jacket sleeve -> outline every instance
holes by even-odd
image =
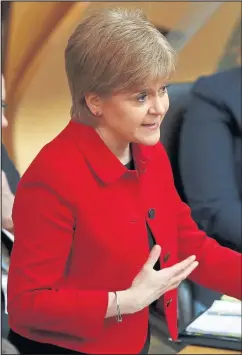
[[[193,217],[201,229],[224,245],[228,246],[235,250],[242,251],[242,241],[241,230],[242,232],[241,200],[239,192],[238,181],[236,181],[233,134],[232,133],[232,119],[228,110],[221,104],[219,108],[217,103],[203,95],[201,92],[194,92],[192,98],[192,100],[185,117],[181,132],[179,152],[180,173],[187,201],[191,209]]]
[[[241,254],[230,249],[221,246],[213,239],[207,236],[205,232],[200,230],[194,221],[191,216],[190,208],[186,204],[182,202],[175,188],[171,167],[167,156],[161,145],[158,145],[161,153],[160,159],[167,168],[162,170],[166,180],[167,190],[170,194],[170,199],[173,201],[175,218],[178,230],[178,254],[179,262],[192,255],[196,255],[196,259],[199,263],[199,265],[193,272],[190,277],[191,280],[203,286],[218,292],[224,294],[240,299],[242,298],[241,277]]]
[[[230,249],[221,246],[213,239],[207,236],[205,232],[199,230],[195,222],[192,220],[189,207],[183,203],[177,195],[178,209],[177,215],[178,225],[178,241],[179,259],[182,260],[191,255],[196,255],[199,265],[195,271],[191,275],[190,279],[195,282],[203,286],[224,294],[240,299],[242,298],[241,277],[241,254]]]
[[[62,286],[68,259],[72,248],[74,217],[70,205],[58,195],[56,191],[45,182],[38,182],[34,179],[25,177],[21,180],[17,192],[13,212],[13,217],[15,229],[15,240],[12,252],[8,283],[8,307],[10,326],[12,318],[15,324],[32,329],[59,333],[82,338],[91,338],[99,336],[103,329],[108,300],[108,292],[101,290],[86,290]]]

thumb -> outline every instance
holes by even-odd
[[[161,247],[159,245],[155,245],[152,249],[146,262],[144,266],[148,266],[153,268],[156,263],[159,259],[161,252]]]

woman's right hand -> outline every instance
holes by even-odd
[[[161,252],[161,248],[159,245],[155,245],[152,249],[149,255],[148,259],[141,270],[136,277],[135,277],[129,290],[132,295],[133,304],[134,312],[139,311],[148,306],[155,301],[161,297],[165,292],[169,291],[178,287],[181,282],[187,278],[198,265],[198,263],[195,256],[191,256],[184,260],[170,267],[162,269],[158,271],[154,270],[154,266],[158,260],[160,256]]]
[[[161,246],[155,245],[152,249],[146,262],[139,273],[134,279],[130,288],[129,289],[117,292],[120,304],[121,314],[131,314],[139,311],[148,306],[156,300],[160,298],[164,293],[179,286],[180,283],[187,278],[198,265],[198,261],[195,261],[196,256],[191,256],[183,261],[171,267],[163,269],[159,271],[154,270],[154,266],[160,257],[161,251]],[[115,296],[113,292],[109,292],[108,299],[108,305],[105,319],[117,315],[117,306]]]

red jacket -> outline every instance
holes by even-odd
[[[15,241],[12,253],[9,275],[8,304],[10,327],[19,334],[34,340],[53,344],[78,351],[89,353],[138,353],[143,347],[147,334],[148,308],[133,315],[125,315],[121,324],[114,318],[105,319],[109,291],[127,289],[147,259],[149,251],[146,221],[150,227],[158,244],[162,247],[161,267],[168,267],[195,253],[200,264],[192,276],[193,280],[205,286],[241,299],[241,255],[222,247],[199,230],[191,218],[189,208],[182,203],[175,190],[169,161],[161,144],[150,147],[133,144],[133,153],[137,171],[128,171],[108,149],[93,129],[71,121],[66,128],[50,143],[45,146],[32,163],[22,178],[17,191],[13,213],[15,232]],[[164,294],[165,309],[169,331],[174,340],[177,336],[177,290]]]

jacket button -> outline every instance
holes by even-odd
[[[166,302],[166,307],[169,307],[172,302],[172,298],[170,299]]]
[[[149,208],[148,215],[149,219],[154,219],[155,217],[155,209],[151,208],[150,210]]]
[[[164,257],[164,262],[167,262],[169,260],[170,256],[170,252],[168,252]]]

